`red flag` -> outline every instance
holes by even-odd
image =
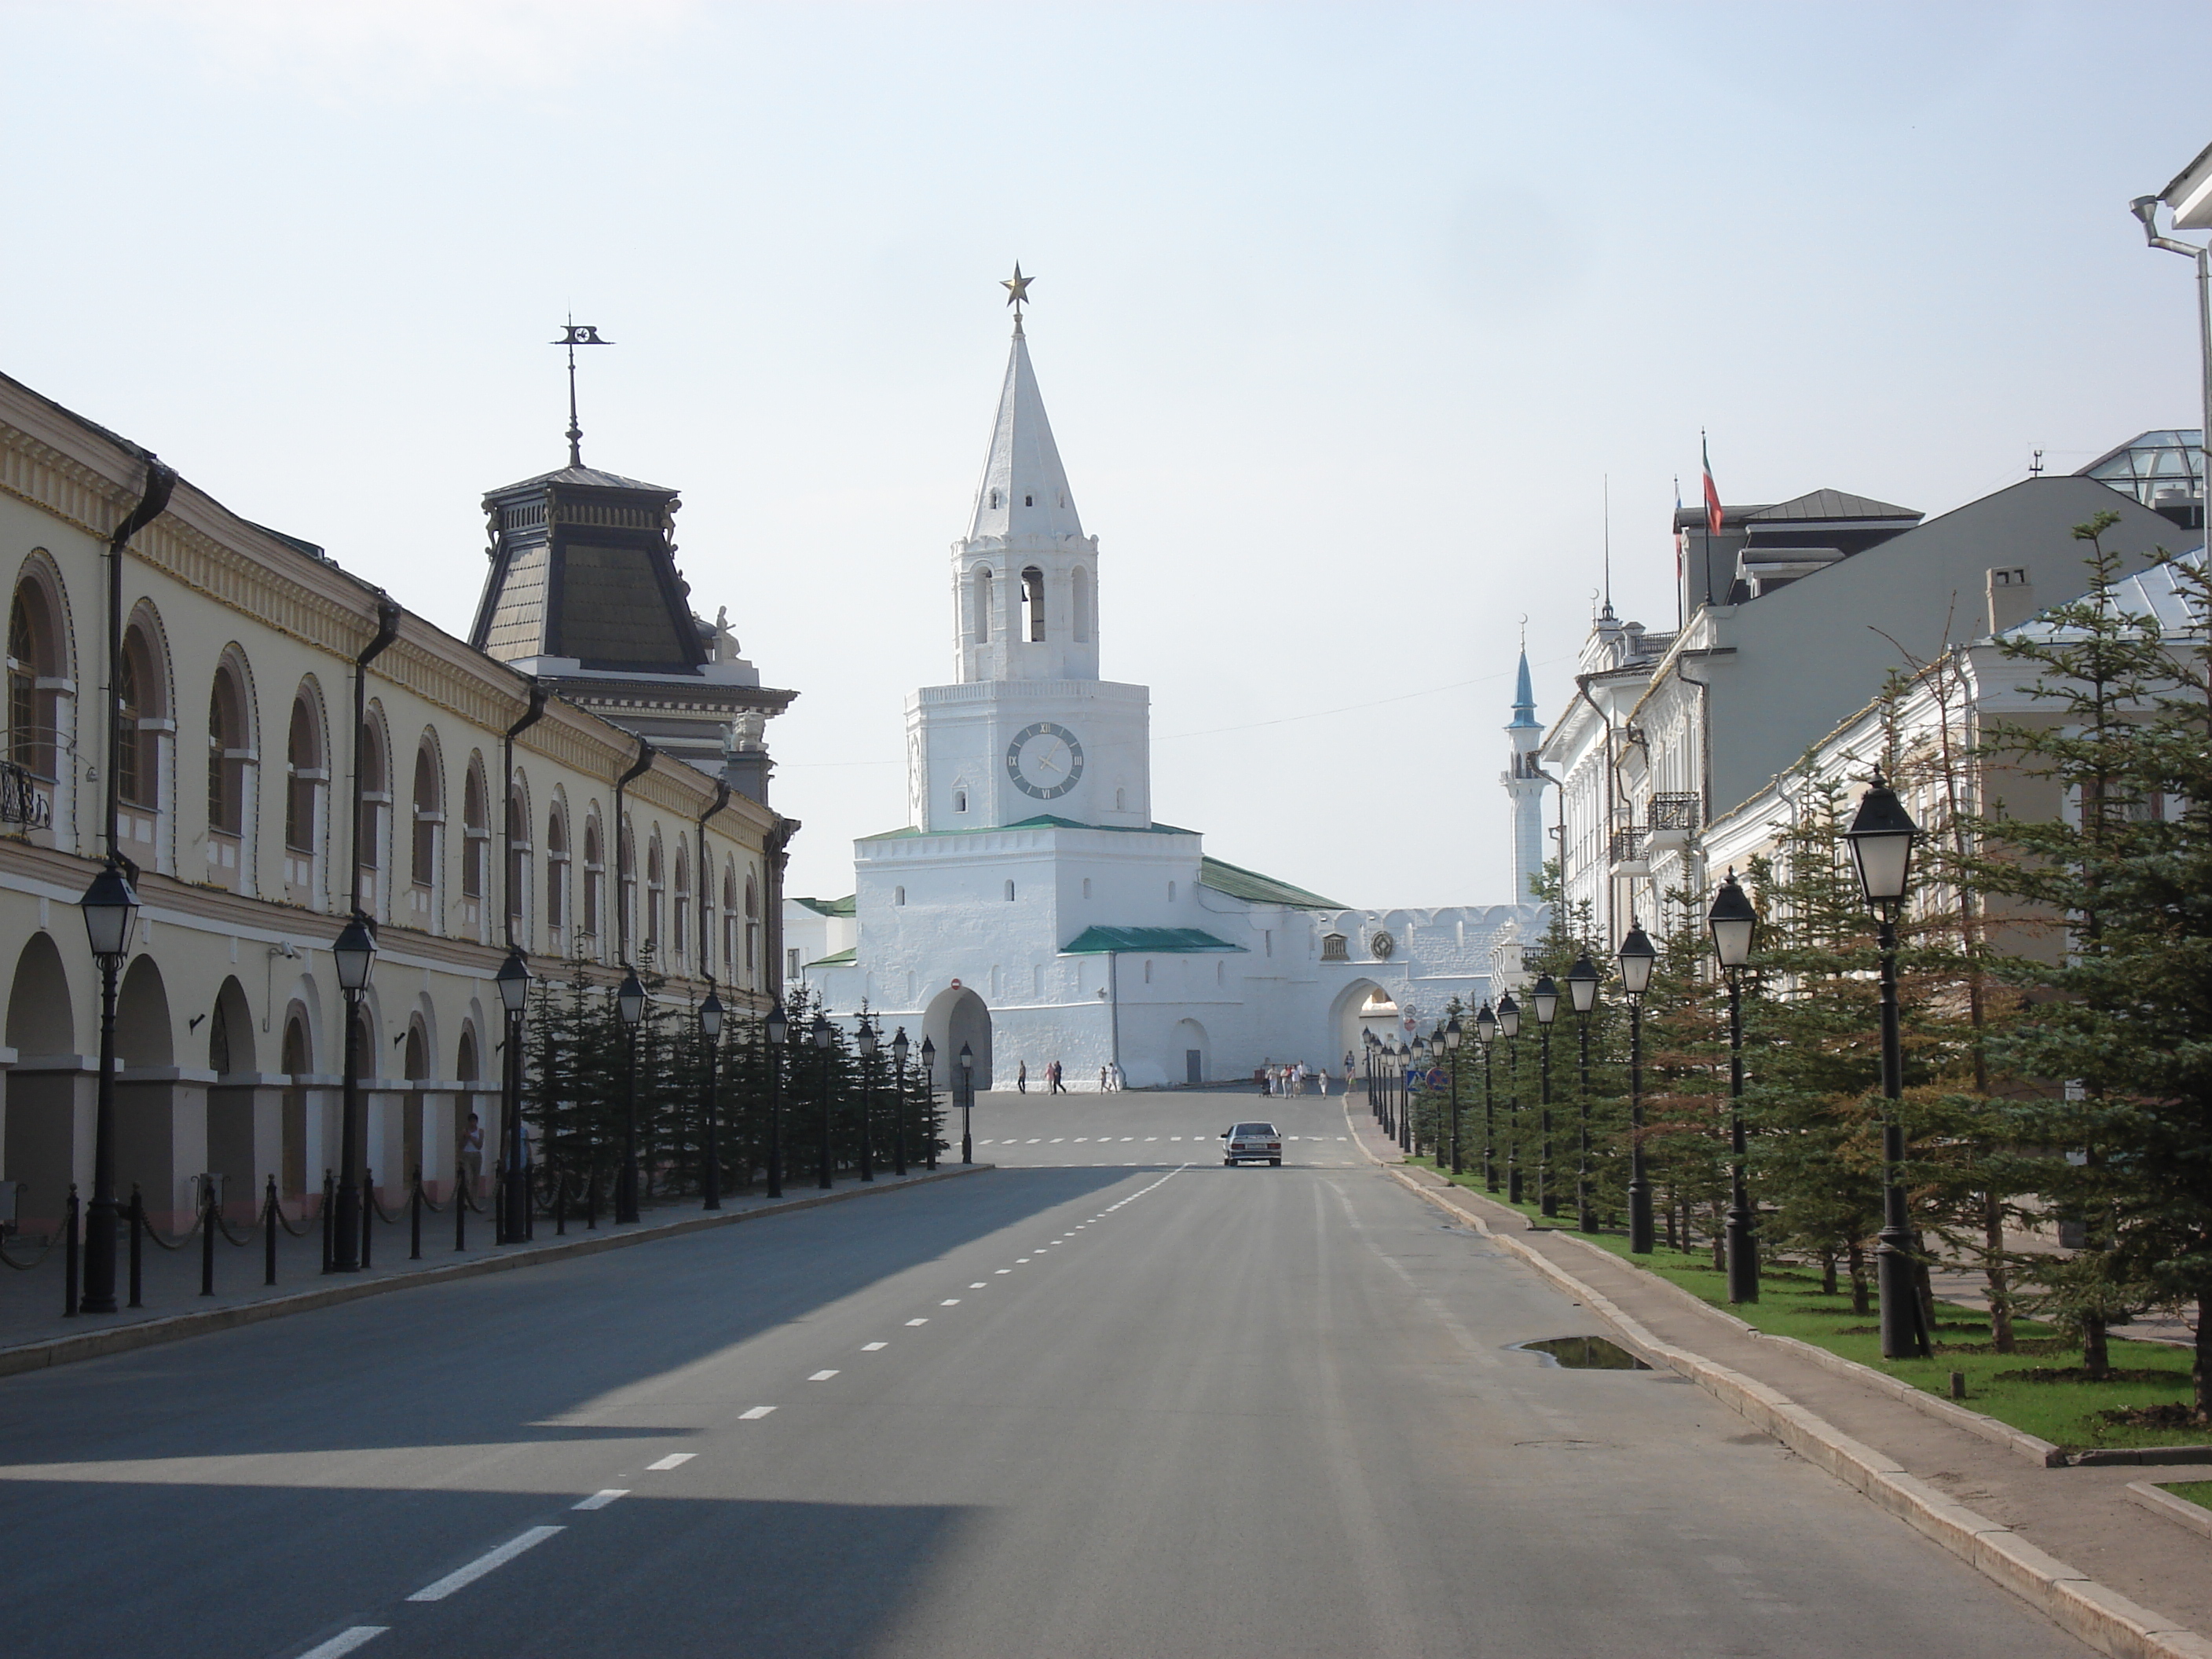
[[[1701,453],[1703,460],[1703,488],[1709,533],[1717,536],[1723,528],[1723,510],[1711,465],[1709,448],[1701,432]]]

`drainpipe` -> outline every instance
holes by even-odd
[[[1119,1073],[1118,980],[1118,952],[1108,951],[1109,972],[1109,1029],[1110,1055],[1116,1076]]]
[[[402,608],[380,588],[374,591],[376,606],[377,629],[370,641],[354,660],[352,774],[351,787],[352,829],[349,914],[357,916],[362,913],[361,891],[362,809],[363,799],[362,756],[366,705],[365,683],[367,665],[393,643],[398,635]]]
[[[528,688],[528,707],[520,718],[505,732],[503,738],[503,774],[505,798],[503,812],[502,889],[506,908],[504,938],[510,952],[515,948],[514,922],[517,911],[516,895],[514,890],[514,864],[513,850],[517,836],[514,820],[514,749],[516,738],[543,718],[550,694],[544,684],[532,677]]]
[[[638,757],[630,768],[616,780],[614,789],[614,831],[616,841],[617,889],[615,898],[617,912],[618,962],[626,968],[631,966],[628,945],[628,908],[623,888],[623,855],[624,825],[623,809],[623,795],[627,786],[649,770],[656,752],[650,742],[640,737]],[[633,879],[636,876],[635,848],[633,842]]]
[[[763,840],[769,880],[763,934],[769,957],[763,967],[771,1000],[781,1005],[784,995],[783,969],[783,911],[785,876],[789,842],[801,826],[799,820],[779,817],[771,833]]]
[[[714,941],[705,935],[705,919],[708,910],[707,898],[712,889],[706,824],[726,807],[733,792],[726,778],[717,778],[715,799],[697,820],[697,866],[700,901],[695,908],[700,932],[700,953],[707,969],[706,976],[712,988],[714,978]]]
[[[124,553],[130,540],[164,512],[177,481],[177,473],[149,452],[147,477],[139,502],[111,534],[108,549],[109,574],[107,600],[107,684],[106,690],[106,766],[104,832],[111,866],[121,861],[118,837],[119,813],[119,751],[123,738],[119,692],[123,653]]]

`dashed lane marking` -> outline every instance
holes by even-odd
[[[986,1288],[988,1281],[975,1281],[968,1287],[973,1289]]]
[[[927,1317],[919,1317],[908,1320],[906,1323],[908,1327],[914,1327],[924,1325],[929,1322]]]
[[[410,1602],[433,1602],[443,1600],[538,1545],[566,1529],[559,1526],[535,1526],[406,1598]]]
[[[648,1472],[663,1472],[673,1469],[696,1457],[697,1454],[690,1452],[679,1452],[670,1454],[647,1466]]]
[[[939,1306],[949,1307],[959,1305],[960,1298],[947,1298],[940,1302]]]
[[[755,1420],[764,1418],[777,1408],[774,1406],[757,1406],[748,1409],[739,1414],[740,1420]]]
[[[832,1379],[840,1373],[835,1370],[823,1370],[811,1375],[808,1380],[814,1382],[819,1382]]]
[[[861,1352],[876,1352],[883,1349],[888,1345],[882,1341],[876,1341],[863,1345]]]
[[[629,1492],[629,1489],[605,1489],[582,1499],[571,1506],[573,1510],[581,1511],[596,1510],[605,1507]]]
[[[299,1659],[343,1659],[343,1656],[351,1654],[374,1637],[386,1632],[388,1626],[359,1626],[343,1631],[301,1656]]]

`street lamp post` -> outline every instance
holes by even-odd
[[[1426,1095],[1426,1071],[1428,1066],[1430,1046],[1426,1037],[1416,1035],[1411,1045],[1412,1056],[1407,1072],[1409,1106],[1413,1099],[1415,1079],[1419,1078],[1425,1099]],[[1421,1124],[1415,1122],[1410,1126],[1410,1151],[1418,1158],[1421,1148]],[[1435,1140],[1433,1115],[1431,1110],[1429,1123],[1431,1145]]]
[[[1900,1169],[1905,1152],[1901,1118],[1902,1066],[1896,963],[1896,918],[1908,890],[1911,853],[1917,828],[1877,768],[1846,835],[1867,900],[1877,914],[1881,973],[1881,1082],[1887,1106],[1883,1127],[1883,1224],[1877,1249],[1881,1340],[1884,1358],[1919,1358],[1929,1355],[1929,1336],[1922,1323],[1914,1281],[1912,1242]]]
[[[1449,1077],[1450,1096],[1450,1171],[1455,1176],[1462,1173],[1460,1112],[1458,1096],[1456,1054],[1463,1038],[1462,1025],[1455,1013],[1442,1030]]]
[[[902,1177],[907,1172],[904,1122],[906,1112],[907,1074],[909,1044],[902,1025],[896,1030],[891,1044],[895,1084],[894,1141],[895,1174]]]
[[[121,963],[128,951],[138,908],[137,897],[119,862],[112,861],[96,875],[80,902],[90,946],[100,968],[101,986],[100,1045],[95,1124],[93,1195],[86,1215],[83,1278],[78,1310],[85,1313],[112,1313],[117,1310],[115,1290],[118,1206],[116,1199],[114,1109],[118,987]]]
[[[1519,1161],[1519,1113],[1520,1109],[1517,1037],[1521,1022],[1521,1009],[1510,991],[1500,999],[1496,1012],[1499,1031],[1506,1038],[1509,1050],[1509,1092],[1507,1170],[1507,1196],[1510,1203],[1518,1205],[1523,1200],[1523,1181]]]
[[[1398,1099],[1397,1114],[1399,1127],[1398,1143],[1401,1153],[1413,1152],[1414,1143],[1411,1066],[1413,1060],[1413,1048],[1401,1039],[1397,1045],[1395,1067]]]
[[[958,1058],[962,1085],[963,1131],[962,1159],[963,1164],[972,1164],[972,1121],[974,1058],[970,1046],[964,1042]]]
[[[707,1058],[704,1107],[702,1209],[714,1212],[721,1207],[720,1187],[720,1173],[718,1141],[717,1092],[720,1042],[726,1012],[710,981],[708,993],[699,1011],[699,1024]]]
[[[933,1042],[926,1033],[921,1048],[921,1077],[924,1085],[925,1100],[930,1103],[933,1120],[934,1060],[935,1052]],[[937,1168],[937,1141],[934,1121],[927,1123],[926,1133],[926,1168],[933,1171]]]
[[[1641,999],[1648,988],[1656,964],[1656,951],[1633,916],[1630,930],[1617,951],[1617,960],[1624,992],[1629,1000],[1631,1029],[1630,1103],[1631,1107],[1630,1176],[1628,1189],[1631,1253],[1650,1254],[1655,1243],[1650,1189],[1647,1177],[1643,1130],[1641,1042]]]
[[[637,1152],[637,1042],[646,999],[645,990],[634,969],[626,966],[624,977],[616,994],[618,1014],[626,1035],[626,1090],[623,1160],[617,1180],[615,1221],[617,1224],[638,1221],[640,1176]]]
[[[1558,1010],[1559,994],[1555,981],[1547,975],[1540,977],[1532,989],[1532,1003],[1540,1026],[1540,1117],[1541,1142],[1538,1176],[1538,1200],[1540,1213],[1546,1218],[1557,1216],[1558,1199],[1552,1182],[1553,1141],[1551,1060],[1549,1034]]]
[[[1757,923],[1756,912],[1731,869],[1715,896],[1707,921],[1719,963],[1727,975],[1729,1007],[1731,1188],[1725,1231],[1729,1297],[1731,1304],[1756,1303],[1759,1293],[1756,1237],[1747,1194],[1746,1170],[1747,1150],[1742,1100],[1744,1083],[1741,973],[1752,950]]]
[[[878,1035],[872,1020],[863,1017],[857,1037],[863,1086],[863,1109],[860,1120],[860,1179],[866,1183],[873,1182],[871,1121],[873,1110],[874,1066],[878,1049]]]
[[[830,1071],[831,1027],[824,1014],[817,1012],[810,1030],[817,1053],[821,1095],[821,1112],[818,1156],[817,1188],[826,1190],[833,1187]]]
[[[1485,1190],[1494,1194],[1499,1188],[1494,1155],[1494,1107],[1492,1065],[1492,1044],[1497,1035],[1498,1021],[1489,1000],[1485,1001],[1475,1018],[1476,1038],[1482,1054],[1484,1072],[1484,1127],[1483,1158]]]
[[[789,1025],[781,1001],[771,1004],[763,1023],[768,1051],[767,1062],[770,1089],[770,1103],[766,1164],[767,1194],[770,1199],[782,1196],[782,1168],[781,1130],[786,1042]]]
[[[1577,1225],[1584,1234],[1597,1231],[1589,1194],[1590,1097],[1589,1015],[1594,1009],[1601,975],[1584,951],[1565,976],[1577,1021],[1579,1042],[1579,1109],[1580,1146],[1577,1181]]]
[[[503,1053],[501,1115],[502,1170],[501,1243],[524,1243],[529,1236],[530,1194],[521,1115],[523,1068],[521,1057],[522,1031],[531,977],[525,957],[519,946],[511,946],[494,979],[506,1018],[506,1041]]]
[[[345,1030],[341,1104],[339,1176],[335,1198],[331,1271],[357,1272],[361,1267],[362,1158],[361,1155],[360,1049],[360,1006],[372,972],[376,947],[374,934],[366,917],[356,911],[332,945],[333,958],[344,1005]]]

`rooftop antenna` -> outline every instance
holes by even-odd
[[[1601,475],[1602,505],[1603,607],[1605,615],[1611,616],[1610,586],[1609,487],[1609,475]]]
[[[1023,333],[1023,306],[1028,302],[1028,289],[1035,279],[1024,276],[1017,260],[1012,279],[1002,279],[1000,285],[1009,291],[1007,304],[1014,308],[1016,315],[1014,333],[1018,337]]]
[[[579,346],[610,345],[615,343],[602,337],[595,326],[575,325],[572,315],[564,326],[564,337],[551,343],[566,347],[570,410],[569,425],[566,434],[569,446],[571,466],[580,467],[580,428],[578,421],[574,349]]]
[[[2030,477],[2040,477],[2044,470],[2044,451],[2039,448],[2033,450],[2030,470]]]

